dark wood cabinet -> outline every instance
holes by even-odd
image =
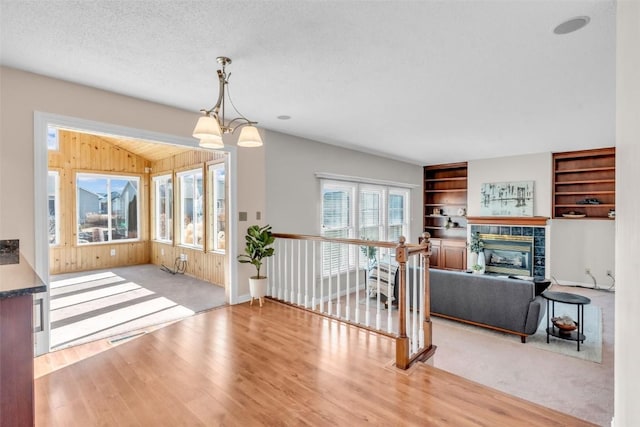
[[[431,240],[432,248],[431,246],[430,268],[454,270],[466,270],[467,258],[467,254],[466,241],[458,239],[447,239],[433,238]]]
[[[423,216],[424,231],[429,232],[432,238],[432,253],[430,265],[433,268],[460,270],[466,270],[467,204],[467,162],[427,166],[424,167],[424,209]]]
[[[575,219],[582,215],[587,219],[608,219],[609,212],[615,210],[615,147],[558,153],[553,153],[553,218],[571,217]]]

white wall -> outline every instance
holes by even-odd
[[[640,329],[638,325],[640,302],[640,277],[638,273],[640,240],[640,200],[638,189],[640,182],[640,102],[640,38],[640,3],[636,1],[618,0],[617,4],[616,127],[616,275],[617,282],[615,304],[616,319],[615,326],[615,425],[620,427],[640,425],[640,406],[637,401],[640,394],[640,365],[637,360],[640,349]]]
[[[423,198],[422,194],[423,182],[423,167],[397,161],[275,132],[266,132],[267,192],[267,206],[268,220],[276,232],[320,235],[320,186],[315,174],[321,172],[406,183],[416,185],[411,191],[411,216],[410,235],[406,236],[408,242],[416,242],[423,228],[422,212]]]
[[[468,161],[468,216],[480,216],[480,193],[482,184],[515,181],[534,181],[534,215],[551,217],[551,193],[552,161],[551,153],[536,154],[479,160]]]

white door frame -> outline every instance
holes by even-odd
[[[50,329],[49,314],[49,259],[47,190],[48,158],[47,135],[49,127],[61,128],[111,136],[119,136],[163,144],[181,145],[198,149],[197,143],[193,138],[155,132],[44,112],[34,111],[34,192],[35,270],[47,287],[46,292],[35,295],[36,300],[41,298],[42,330],[35,333],[35,354],[40,355],[50,351],[49,334]],[[229,203],[229,221],[228,225],[230,234],[227,238],[227,256],[226,299],[229,304],[238,303],[237,266],[234,255],[237,251],[237,197],[237,165],[236,146],[225,146],[224,150],[229,153],[228,173],[230,198]]]

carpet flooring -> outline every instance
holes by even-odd
[[[526,344],[521,343],[519,337],[502,334],[439,318],[433,317],[433,341],[437,348],[433,362],[436,367],[496,389],[586,420],[601,426],[610,426],[613,415],[614,397],[614,309],[615,293],[553,285],[550,290],[574,293],[589,297],[592,302],[591,307],[600,307],[602,329],[601,363],[578,358],[574,341],[558,340],[557,345],[562,345],[564,351],[550,351],[552,346],[546,344],[546,333],[542,338],[544,346],[532,343],[533,336],[529,337]],[[585,309],[585,329],[587,325],[587,313]],[[588,340],[589,331],[584,330]]]
[[[133,331],[144,334],[144,329],[151,326],[179,320],[199,312],[226,304],[225,291],[222,287],[187,276],[179,274],[174,275],[161,270],[157,265],[150,265],[131,266],[95,271],[58,275],[51,278],[50,320],[51,324],[50,341],[51,350],[55,350],[108,337],[123,338]]]

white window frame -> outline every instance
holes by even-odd
[[[210,242],[209,251],[224,254],[226,250],[226,240],[228,236],[226,236],[226,220],[227,216],[226,211],[226,207],[228,203],[227,190],[227,173],[226,160],[220,162],[207,165],[207,174],[209,186],[207,193],[209,197],[209,222],[208,227],[210,231]],[[220,196],[218,187],[215,183],[215,175],[218,170],[223,170],[225,175],[225,179],[222,191],[222,199]],[[222,211],[225,217],[225,224],[224,229],[221,229],[220,222],[217,217],[219,213],[218,200],[223,200],[224,204]],[[218,238],[220,232],[225,233],[222,241]],[[225,245],[220,245],[221,241]]]
[[[141,189],[140,185],[141,181],[141,177],[137,175],[117,175],[84,172],[80,173],[76,173],[75,180],[75,188],[76,200],[75,215],[77,223],[76,228],[78,232],[76,236],[76,245],[81,246],[85,246],[109,244],[123,243],[140,241],[142,214],[140,207]],[[131,180],[136,181],[137,188],[136,193],[137,227],[136,238],[118,239],[113,239],[113,232],[112,221],[107,220],[107,239],[103,241],[91,242],[80,242],[79,225],[80,227],[79,216],[80,205],[78,180],[84,177],[98,179],[106,179],[107,183],[106,194],[111,194],[111,181],[119,179],[124,180]],[[112,198],[107,196],[107,215],[110,215],[112,211]]]
[[[205,235],[204,237],[205,219],[205,212],[204,214],[205,200],[204,175],[202,167],[192,169],[176,173],[179,190],[178,206],[179,212],[179,245],[186,247],[202,250],[204,249]],[[203,211],[200,218],[195,214],[191,214],[192,226],[193,230],[194,242],[190,243],[184,241],[185,237],[185,211],[184,207],[185,191],[184,179],[188,176],[193,176],[193,201],[193,212],[195,213],[197,209],[196,201],[199,196],[201,198],[200,207]],[[198,174],[203,183],[202,194],[196,195],[197,186],[195,178]],[[197,242],[198,228],[201,222],[200,233],[202,233],[200,245]]]
[[[328,231],[346,228],[329,228],[324,223],[324,195],[327,190],[342,190],[349,191],[352,197],[351,210],[348,214],[350,219],[346,238],[361,239],[362,228],[361,223],[361,210],[360,201],[362,192],[372,192],[380,194],[379,217],[379,241],[389,241],[389,195],[402,195],[404,199],[404,215],[402,225],[402,235],[406,237],[409,231],[410,213],[410,189],[398,187],[351,181],[321,179],[321,202],[320,223],[321,235],[326,236]],[[330,271],[335,272],[347,271],[347,266],[355,267],[355,255],[353,250],[349,250],[348,260],[344,258],[338,262],[340,268],[334,269],[329,266],[325,259],[324,250],[322,257],[323,266],[322,271],[323,275],[328,275]]]
[[[174,189],[173,176],[170,172],[169,174],[157,175],[152,177],[153,190],[154,194],[154,221],[153,232],[154,240],[159,242],[171,244],[173,242],[174,234],[174,213],[173,209],[174,201]],[[166,225],[166,229],[169,234],[168,238],[160,235],[161,225],[161,220],[160,215],[161,209],[160,204],[161,202],[160,189],[161,184],[165,186],[165,188],[169,188],[169,193],[170,197],[166,197],[165,200],[164,212],[171,212],[170,224]]]
[[[49,240],[49,246],[56,246],[60,244],[60,175],[59,171],[49,170],[48,173],[48,178],[54,178],[54,195],[53,193],[54,201],[54,241]],[[49,212],[49,234],[51,230],[50,223],[50,218],[51,216]],[[49,206],[46,207],[49,209]]]

